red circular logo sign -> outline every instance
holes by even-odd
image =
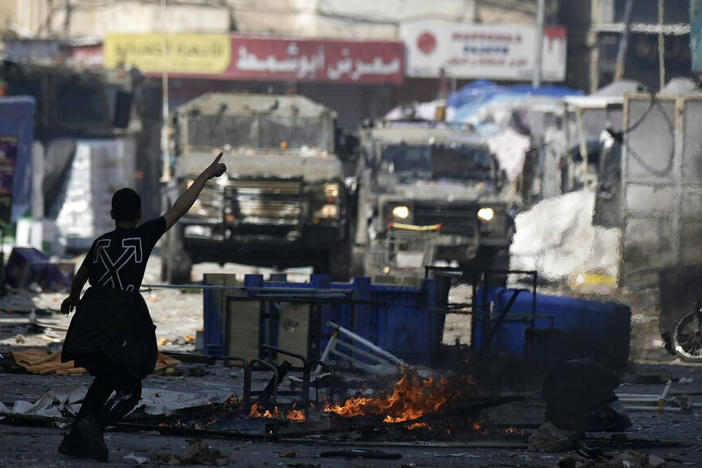
[[[437,43],[435,36],[431,32],[425,31],[418,36],[417,41],[417,46],[420,51],[427,55],[431,54],[435,50]]]

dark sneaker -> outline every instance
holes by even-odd
[[[89,458],[89,454],[87,448],[87,446],[85,442],[76,430],[70,430],[72,431],[65,435],[58,449],[59,453],[69,456],[81,458]]]
[[[87,446],[88,456],[101,462],[107,462],[109,457],[109,452],[103,438],[103,428],[95,418],[94,416],[90,415],[78,420],[77,424],[77,428],[80,435],[84,440]]]

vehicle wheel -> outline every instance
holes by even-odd
[[[702,311],[696,310],[681,317],[674,328],[673,337],[673,347],[677,355],[682,359],[686,361],[693,361],[702,362]]]
[[[191,278],[192,261],[190,256],[184,247],[182,232],[182,226],[175,226],[167,233],[166,248],[162,255],[162,279],[170,284],[185,284],[190,282]]]

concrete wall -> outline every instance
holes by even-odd
[[[224,33],[234,30],[244,33],[269,34],[282,36],[375,39],[397,39],[399,24],[404,21],[440,19],[467,23],[476,22],[494,24],[531,24],[535,22],[537,0],[303,0],[189,0],[168,0],[164,15],[159,0],[123,0],[111,2],[95,2],[91,0],[2,0],[0,4],[0,30],[10,31],[21,37],[101,38],[109,32],[138,33],[162,31],[200,33]],[[546,0],[546,25],[557,21],[558,0]]]
[[[397,39],[399,23],[406,20],[427,19],[444,19],[452,21],[473,22],[475,10],[475,0],[356,0],[352,1],[344,0],[227,0],[233,11],[237,30],[246,33],[265,33],[279,35],[306,37],[322,37],[372,39]]]
[[[123,0],[112,2],[94,2],[87,0],[70,0],[68,10],[63,0],[50,2],[46,0],[1,0],[0,5],[0,32],[21,37],[44,38],[48,37],[69,38],[85,37],[92,38],[101,38],[109,32],[142,33],[159,31],[201,33],[228,33],[231,27],[230,8],[225,4],[213,4],[213,2],[178,2],[170,0],[164,14],[161,13],[160,2],[141,0]]]

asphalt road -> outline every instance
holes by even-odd
[[[553,466],[563,457],[576,454],[573,450],[554,453],[529,452],[526,448],[527,438],[543,420],[543,406],[534,387],[523,387],[518,380],[511,382],[511,391],[529,394],[526,402],[511,404],[480,413],[480,422],[493,432],[482,437],[408,441],[390,436],[371,444],[357,434],[316,436],[302,441],[274,441],[228,440],[201,433],[205,444],[221,452],[223,464],[248,467],[271,466],[309,467],[366,466],[408,467],[421,466]],[[690,413],[639,411],[628,412],[634,425],[616,443],[611,440],[611,434],[588,434],[590,446],[600,446],[605,454],[612,456],[628,448],[662,457],[668,461],[668,466],[702,466],[702,410],[695,408]],[[0,352],[36,347],[59,346],[62,328],[71,319],[50,312],[57,311],[64,294],[43,293],[39,294],[16,294],[0,298]],[[222,401],[230,394],[241,395],[242,378],[240,371],[226,367],[190,364],[176,367],[175,375],[149,376],[144,382],[145,394],[174,392],[186,401]],[[65,428],[6,424],[0,420],[0,440],[4,446],[0,453],[0,466],[94,466],[94,461],[69,458],[55,452]],[[144,294],[157,327],[157,336],[165,341],[161,348],[191,352],[196,347],[192,341],[178,340],[202,328],[202,299],[200,295],[173,290],[158,289]],[[622,375],[623,384],[618,392],[659,395],[667,379],[674,381],[670,394],[687,394],[693,403],[702,404],[702,366],[686,364],[665,356],[660,362],[632,365]],[[152,429],[129,433],[119,429],[107,431],[106,440],[111,450],[110,466],[135,466],[142,459],[163,463],[169,456],[182,455],[195,436],[175,436]],[[11,405],[18,400],[33,402],[50,390],[73,385],[88,386],[89,376],[47,376],[0,373],[0,402]],[[360,459],[341,456],[322,457],[323,452],[365,448],[401,457],[393,460]],[[225,272],[242,274],[251,270],[243,266],[203,264],[195,267],[195,281],[205,272]],[[444,343],[454,343],[456,337],[466,336],[469,331],[459,316],[456,322],[447,323]],[[49,312],[37,316],[40,320],[55,325],[50,333],[30,327],[27,311],[33,307]],[[158,256],[150,260],[145,283],[158,283]],[[512,426],[523,432],[505,437],[500,433]],[[202,368],[204,375],[190,376],[191,368]]]

